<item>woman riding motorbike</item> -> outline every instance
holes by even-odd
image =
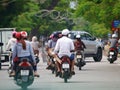
[[[25,40],[26,37],[24,36],[27,35],[24,31],[24,34],[21,33],[23,32],[19,32],[15,34],[17,35],[16,36],[17,42],[14,47],[13,50],[12,59],[14,63],[13,70],[14,70],[13,73],[12,72],[10,76],[14,76],[15,74],[16,68],[19,63],[19,61],[21,58],[25,58],[25,57],[29,58],[30,62],[34,63],[33,64],[34,74],[36,76],[40,76],[37,74],[36,63],[33,50],[31,45],[29,41]],[[17,55],[18,59],[16,62],[15,59]]]
[[[86,48],[86,47],[82,40],[81,41],[81,37],[78,33],[76,36],[76,40],[74,42],[75,49],[76,53],[80,51],[81,53],[82,51],[82,56],[85,56],[84,55],[84,48]],[[82,65],[83,66],[87,63],[84,61],[84,57],[83,57],[82,62],[83,60]],[[76,64],[76,63],[75,62],[75,64]]]

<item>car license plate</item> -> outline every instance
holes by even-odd
[[[29,75],[29,70],[21,70],[21,75]]]
[[[69,68],[69,64],[62,64],[62,68]]]
[[[114,52],[110,52],[110,55],[114,55]]]
[[[78,58],[79,58],[83,57],[80,55],[75,56]]]

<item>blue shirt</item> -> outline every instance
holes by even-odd
[[[22,48],[22,44],[18,42],[16,43],[13,49],[12,60],[16,57],[16,56],[21,58],[22,57],[26,57],[31,55],[33,62],[35,62],[35,59],[33,49],[30,42],[29,41],[25,41],[26,45],[26,49],[25,50]]]

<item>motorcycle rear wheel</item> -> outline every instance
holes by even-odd
[[[64,77],[63,75],[64,79],[64,82],[67,83],[68,79],[67,81],[68,77],[68,76],[67,72],[64,72]]]

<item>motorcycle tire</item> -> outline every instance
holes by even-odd
[[[80,65],[79,68],[80,71],[82,69]]]
[[[64,82],[67,83],[68,81],[67,82],[68,77],[67,79],[67,73],[64,73]]]

